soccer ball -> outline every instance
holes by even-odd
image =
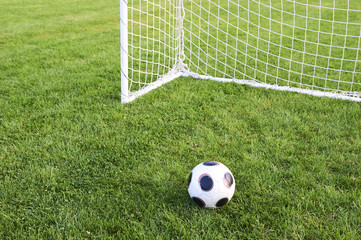
[[[230,170],[226,166],[221,163],[214,161],[208,161],[199,164],[193,169],[189,176],[188,181],[188,191],[190,196],[198,206],[206,208],[218,208],[223,206],[230,201],[234,193],[235,189],[235,181],[233,176]]]

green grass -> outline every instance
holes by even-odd
[[[118,3],[113,1],[64,1],[55,3],[48,1],[0,1],[3,10],[0,19],[0,239],[269,239],[358,239],[361,234],[361,140],[360,103],[254,88],[246,86],[188,79],[178,79],[126,105],[120,104],[119,33]],[[231,169],[236,179],[236,192],[231,202],[219,210],[200,209],[188,196],[186,184],[188,175],[195,165],[206,160],[221,161]]]

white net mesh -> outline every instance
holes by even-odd
[[[171,71],[176,62],[176,58],[179,51],[180,44],[179,40],[176,36],[178,31],[177,8],[175,5],[176,0],[162,0],[148,1],[135,0],[128,2],[128,25],[129,31],[128,35],[129,41],[128,51],[129,55],[128,59],[129,63],[128,76],[129,80],[129,92],[136,92],[146,87],[150,84],[158,80]]]
[[[361,84],[361,5],[358,0],[237,0],[230,1],[218,0],[153,0],[141,1],[137,0],[129,2],[129,78],[131,83],[129,87],[130,91],[138,91],[153,82],[163,78],[170,72],[174,73],[180,71],[196,77],[248,82],[259,83],[277,88],[305,90],[312,92],[335,93],[339,96],[346,96],[355,100],[360,100]],[[181,70],[180,62],[187,65]]]

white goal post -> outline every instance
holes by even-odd
[[[120,40],[121,62],[121,87],[122,103],[126,103],[178,77],[190,77],[251,85],[252,86],[311,94],[311,95],[332,97],[356,101],[361,101],[361,6],[358,0],[120,0]]]

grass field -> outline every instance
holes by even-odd
[[[46,0],[12,1],[0,0],[2,13],[0,19],[0,239],[359,239],[361,235],[361,103],[253,88],[246,86],[183,78],[174,81],[126,105],[120,104],[119,29],[118,1],[102,0],[89,2],[84,0],[55,2]],[[187,192],[187,176],[194,166],[205,160],[221,161],[231,169],[236,179],[236,192],[231,202],[220,210],[204,210],[193,203]]]

